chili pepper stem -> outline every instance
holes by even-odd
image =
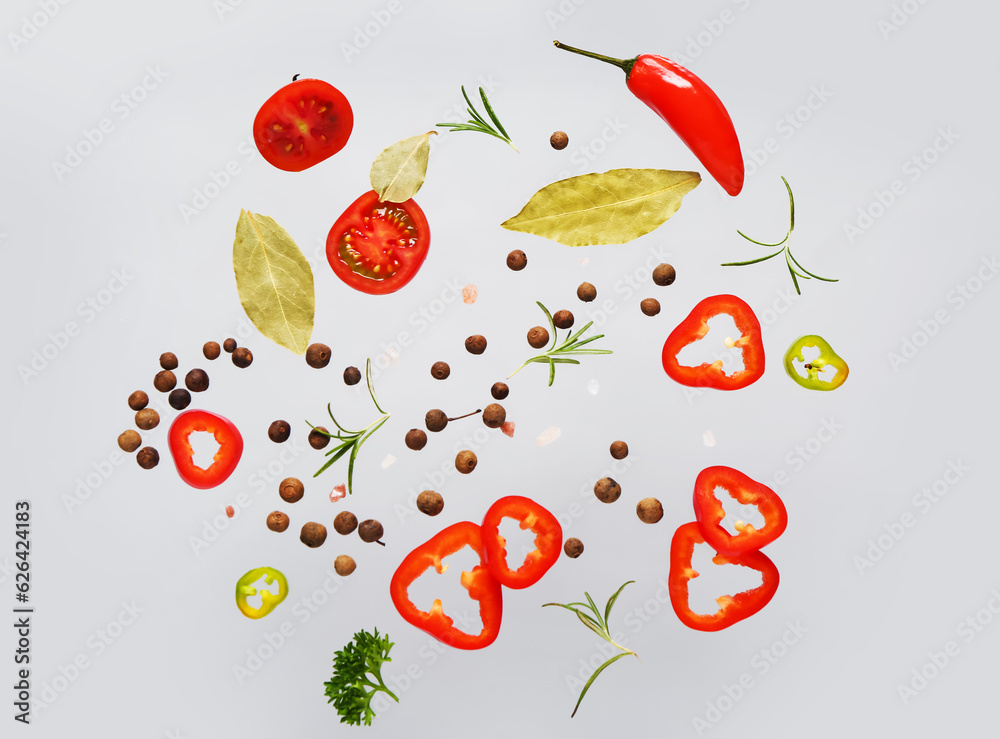
[[[627,77],[630,73],[637,59],[638,58],[626,59],[619,59],[598,54],[563,44],[558,41],[553,41],[554,45],[558,48],[574,53],[596,59],[620,67],[625,73]]]

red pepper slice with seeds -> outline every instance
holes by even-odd
[[[697,522],[689,522],[678,528],[671,542],[668,587],[672,607],[682,623],[695,630],[712,632],[724,629],[757,613],[769,602],[776,592],[779,582],[778,570],[772,561],[758,550],[737,555],[718,554],[712,560],[719,565],[731,564],[750,568],[761,572],[763,580],[759,587],[730,596],[725,595],[718,598],[719,610],[713,614],[701,614],[693,612],[689,606],[689,581],[700,575],[692,567],[692,558],[695,545],[705,543]]]
[[[708,297],[697,304],[690,313],[671,333],[665,341],[662,352],[662,363],[665,371],[672,379],[681,384],[694,387],[708,387],[721,390],[735,390],[743,388],[753,383],[762,376],[765,368],[765,357],[760,323],[749,305],[736,296],[726,294]],[[693,367],[680,365],[677,359],[678,353],[687,346],[703,338],[709,331],[708,321],[719,314],[726,314],[732,317],[742,336],[731,342],[731,348],[741,349],[744,368],[727,376],[722,368],[722,359]]]
[[[213,488],[225,482],[236,468],[242,455],[244,443],[238,428],[229,420],[219,415],[203,410],[188,410],[178,415],[171,425],[168,435],[169,446],[178,474],[188,485],[200,489]],[[189,437],[195,432],[207,432],[212,434],[219,446],[211,464],[206,470],[198,466],[193,461],[194,452]]]
[[[779,537],[787,527],[787,512],[779,496],[767,486],[754,480],[738,470],[724,466],[714,466],[703,469],[696,479],[694,491],[694,508],[700,532],[704,539],[717,552],[724,555],[738,555],[762,548]],[[716,494],[716,489],[722,487],[740,504],[756,506],[764,520],[764,525],[759,529],[740,521],[735,524],[738,533],[732,536],[720,523],[725,517],[725,509]]]
[[[406,621],[450,646],[469,650],[487,647],[497,638],[502,620],[502,591],[500,583],[492,577],[484,561],[483,541],[480,526],[472,522],[464,521],[449,526],[408,554],[396,570],[390,582],[390,596],[398,612]],[[432,567],[439,573],[444,573],[448,566],[441,560],[467,546],[471,548],[480,556],[480,565],[461,575],[461,584],[468,592],[470,597],[479,603],[483,628],[478,635],[468,634],[455,627],[453,619],[444,613],[441,600],[436,598],[429,612],[418,609],[409,598],[408,589],[424,572]]]
[[[552,566],[559,558],[562,546],[562,529],[555,516],[533,500],[520,496],[507,496],[496,501],[487,512],[481,525],[486,564],[491,574],[501,585],[514,589],[523,589],[536,583]],[[536,534],[535,549],[526,555],[522,565],[515,570],[511,569],[507,561],[506,539],[498,533],[502,518],[510,518],[520,521],[520,529],[529,529]]]

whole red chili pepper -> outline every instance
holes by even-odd
[[[691,150],[716,181],[732,196],[738,195],[744,185],[744,163],[739,143],[732,120],[721,101],[712,89],[688,69],[664,57],[644,53],[632,59],[616,59],[575,48],[555,41],[555,47],[617,65],[625,71],[628,89],[662,118]]]

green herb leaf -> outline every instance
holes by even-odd
[[[374,161],[370,173],[370,179],[373,189],[378,193],[380,201],[400,203],[410,199],[418,192],[425,180],[430,150],[429,140],[431,135],[437,135],[436,130],[404,139],[383,150]]]
[[[505,228],[544,237],[569,246],[576,246],[626,243],[654,230],[668,220],[680,207],[683,197],[701,182],[700,174],[693,172],[650,169],[616,169],[600,174],[586,174],[555,182],[537,191],[519,213],[501,224]]]
[[[371,370],[371,359],[366,363],[366,382],[372,402],[382,415],[363,429],[359,431],[350,431],[341,426],[332,413],[332,406],[328,403],[328,412],[333,423],[338,429],[337,433],[321,432],[329,438],[336,439],[342,443],[326,452],[330,458],[312,477],[316,477],[346,455],[349,455],[347,479],[347,490],[349,494],[353,494],[353,474],[355,462],[360,449],[369,438],[388,421],[390,415],[381,408],[376,397]],[[319,430],[307,420],[306,423],[314,430]]]
[[[589,594],[585,590],[586,603],[580,603],[576,602],[567,604],[555,603],[547,603],[543,606],[558,606],[574,612],[584,625],[599,636],[623,652],[611,658],[595,670],[585,685],[574,708],[571,718],[575,715],[584,697],[600,673],[617,660],[629,655],[639,657],[635,652],[627,649],[614,641],[610,633],[609,620],[612,608],[625,587],[635,581],[627,581],[609,599],[604,610],[604,615],[602,620],[601,612]],[[580,611],[576,606],[580,606],[593,612],[596,619],[589,616]]]
[[[376,627],[373,635],[363,630],[354,634],[353,640],[335,654],[333,662],[333,675],[324,685],[328,703],[333,703],[343,723],[351,725],[370,725],[375,714],[371,707],[372,698],[379,692],[384,692],[398,703],[398,698],[386,686],[381,675],[382,664],[392,661],[388,654],[394,644],[390,642],[387,635],[380,636]]]
[[[302,355],[308,347],[313,327],[315,304],[313,275],[308,261],[289,234],[272,218],[241,210],[236,230],[233,252],[233,264],[240,301],[248,317],[263,335],[296,354]]]
[[[490,103],[483,88],[479,88],[480,96],[493,126],[476,109],[462,85],[462,94],[467,104],[467,111],[472,118],[466,123],[439,123],[435,125],[454,131],[474,131],[484,133],[504,141],[517,151],[517,147],[513,144],[508,134],[501,124]]]
[[[549,367],[549,386],[553,385],[555,377],[555,364],[580,364],[579,360],[571,358],[566,355],[580,356],[589,355],[612,354],[612,350],[594,349],[581,349],[581,347],[603,337],[603,334],[594,336],[581,341],[579,338],[592,326],[593,322],[587,324],[575,334],[568,330],[566,339],[559,345],[558,340],[558,333],[550,312],[541,302],[535,301],[545,314],[550,324],[553,340],[552,345],[545,353],[528,359],[508,376],[508,379],[529,364],[534,363],[547,363]]]
[[[785,262],[797,293],[801,294],[798,278],[809,279],[814,278],[826,282],[837,282],[837,279],[822,277],[806,270],[791,253],[789,240],[795,226],[795,206],[793,193],[787,181],[782,175],[781,179],[787,191],[789,200],[789,226],[784,238],[780,242],[771,243],[755,240],[738,230],[737,233],[746,240],[757,245],[767,247],[783,247],[783,248],[766,256],[744,261],[724,263],[720,266],[746,266],[766,261],[781,254],[785,255]]]
[[[611,658],[597,668],[590,677],[584,687],[580,695],[572,713],[570,718],[574,717],[584,697],[596,679],[605,669],[618,660],[634,653],[628,652],[624,652]]]

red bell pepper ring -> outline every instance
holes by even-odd
[[[678,383],[694,387],[707,387],[723,390],[737,390],[752,384],[763,375],[765,367],[765,358],[760,323],[750,306],[738,297],[731,295],[718,295],[704,299],[695,306],[691,312],[670,334],[664,344],[662,352],[662,364],[667,374]],[[741,350],[744,368],[728,376],[723,372],[721,359],[711,363],[703,363],[695,367],[679,365],[676,355],[688,345],[703,338],[709,331],[708,321],[719,314],[727,314],[732,317],[742,335],[730,345]]]
[[[775,492],[764,484],[757,482],[738,470],[724,466],[714,466],[703,469],[696,479],[694,491],[694,508],[700,532],[705,541],[717,552],[724,555],[738,555],[762,548],[779,537],[787,527],[787,514],[784,504]],[[724,488],[738,503],[756,506],[764,520],[764,526],[759,529],[740,521],[735,524],[738,533],[732,536],[720,523],[725,517],[725,510],[715,492],[718,487]]]
[[[686,626],[699,631],[719,631],[753,615],[766,606],[775,593],[779,583],[778,569],[767,556],[757,550],[738,555],[717,554],[712,561],[719,565],[732,564],[751,568],[760,572],[763,577],[762,584],[754,589],[717,598],[720,609],[715,614],[698,614],[690,610],[688,582],[700,574],[691,568],[694,545],[705,543],[697,522],[690,522],[678,528],[671,542],[668,586],[671,604],[677,616]]]
[[[242,455],[244,444],[241,434],[235,425],[224,417],[202,410],[189,410],[178,415],[173,422],[168,433],[168,443],[178,474],[188,485],[200,489],[208,489],[220,485],[230,476],[237,466]],[[219,447],[210,466],[206,470],[193,463],[193,451],[189,436],[195,432],[207,432],[212,433]]]
[[[479,525],[465,521],[449,526],[407,555],[394,573],[390,583],[390,594],[397,611],[406,621],[450,646],[469,650],[487,647],[497,639],[502,619],[502,587],[490,574],[485,564],[481,530]],[[479,556],[481,564],[474,567],[471,572],[462,572],[461,583],[472,599],[479,602],[483,628],[478,635],[468,634],[455,627],[452,619],[444,613],[440,599],[435,600],[429,612],[418,609],[411,601],[408,594],[409,586],[429,568],[434,567],[438,573],[444,573],[448,566],[441,560],[469,545]]]
[[[520,496],[507,496],[496,501],[486,513],[481,527],[486,564],[490,573],[501,585],[514,589],[526,588],[536,583],[552,566],[559,559],[562,547],[562,529],[555,516],[533,500]],[[515,570],[510,569],[507,561],[506,540],[499,533],[499,524],[504,517],[520,521],[520,529],[529,529],[536,534],[535,543],[536,549],[527,554],[522,565]]]

